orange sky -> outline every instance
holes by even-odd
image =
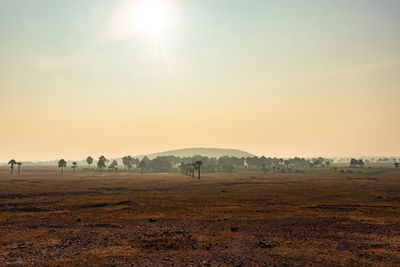
[[[39,0],[22,6],[13,1],[1,1],[0,6],[0,57],[0,112],[2,119],[0,135],[0,162],[14,158],[19,160],[82,159],[88,155],[114,157],[130,154],[135,155],[189,147],[213,147],[241,149],[257,155],[286,157],[293,156],[394,156],[400,154],[400,104],[400,54],[400,23],[395,10],[400,10],[398,1],[364,1],[361,7],[357,1],[323,1],[286,4],[281,1],[255,1],[251,4],[241,1],[230,1],[228,5],[213,1],[163,1],[174,25],[159,38],[134,31],[124,24],[127,7],[136,5],[139,1],[96,1],[96,3],[76,1],[56,5],[51,1]]]

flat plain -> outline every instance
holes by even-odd
[[[116,174],[83,172],[72,175],[70,168],[62,176],[57,168],[43,167],[24,167],[20,175],[9,175],[9,169],[2,167],[0,171],[0,265],[75,266],[400,266],[400,172],[395,170],[347,173],[331,172],[324,170],[307,173],[265,174],[261,173],[203,174],[200,181],[177,173],[157,174],[120,173]]]

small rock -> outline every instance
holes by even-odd
[[[156,220],[156,219],[149,218],[151,219],[147,220],[152,223],[157,221]]]
[[[232,227],[229,229],[233,232],[237,232],[239,229],[239,227]]]
[[[77,222],[81,222],[81,218],[77,218],[76,220]]]
[[[228,192],[225,190],[221,190],[221,192]]]
[[[21,249],[26,248],[28,247],[26,246],[25,242],[21,242],[19,243],[18,243],[17,247]]]
[[[273,244],[263,241],[259,241],[258,245],[262,248],[272,248],[276,246],[277,245]]]

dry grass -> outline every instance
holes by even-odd
[[[203,174],[201,181],[191,179],[179,174],[136,174],[122,173],[117,175],[80,173],[60,175],[56,168],[25,168],[22,175],[10,176],[4,167],[0,172],[0,265],[113,265],[119,266],[140,265],[189,265],[252,266],[259,265],[294,266],[400,266],[400,184],[400,173],[362,174],[318,173],[304,174]]]

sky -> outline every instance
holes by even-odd
[[[89,155],[113,157],[144,154],[188,147],[238,148],[257,155],[284,157],[345,156],[396,156],[400,153],[400,0],[305,0],[301,1],[275,0],[140,0],[134,1],[82,0],[0,0],[0,161],[23,160],[84,159]]]

